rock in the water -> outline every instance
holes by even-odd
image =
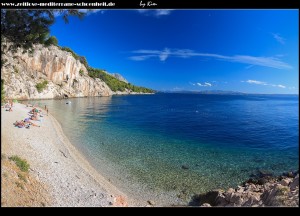
[[[234,193],[235,191],[235,189],[231,188],[230,187],[227,191],[227,193]]]
[[[258,170],[258,176],[261,178],[269,176],[273,176],[274,175],[270,172],[266,170]]]
[[[244,191],[244,187],[238,186],[238,189],[237,187],[236,192],[241,193]]]
[[[182,169],[187,169],[185,170],[189,169],[189,166],[185,165],[184,165],[181,166]]]
[[[199,203],[200,206],[205,203],[209,203],[211,206],[215,206],[218,205],[217,200],[218,197],[223,195],[222,194],[221,192],[217,190],[212,190],[214,191],[209,191],[208,193],[204,194],[200,194],[197,199],[198,199]]]
[[[197,203],[197,206],[204,206],[208,204],[212,206],[261,206],[259,207],[268,206],[299,206],[299,173],[297,176],[292,178],[284,177],[285,176],[277,177],[266,176],[257,180],[259,184],[253,184],[251,179],[243,183],[243,186],[238,186],[236,189],[230,188],[225,192],[218,190],[210,191],[204,194],[196,195],[193,198],[193,202],[190,202],[190,205]]]
[[[282,179],[279,183],[284,186],[288,186],[290,182],[290,179],[286,178],[288,179]]]
[[[290,188],[291,190],[295,190],[297,186],[298,188],[299,186],[299,173],[294,179],[292,183],[290,184]]]
[[[240,194],[233,194],[230,199],[230,202],[235,204],[237,206],[241,206],[242,202],[243,204],[243,199]]]

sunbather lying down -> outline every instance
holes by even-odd
[[[26,126],[25,122],[22,120],[21,121],[17,121],[14,123],[13,124],[17,127],[22,128]]]
[[[25,118],[24,121],[25,122],[29,123],[29,125],[36,126],[37,127],[41,127],[39,125],[35,124],[31,121],[30,122],[30,118]]]
[[[15,126],[21,128],[25,127],[28,128],[30,127],[30,125],[38,127],[40,127],[39,125],[35,124],[32,122],[31,122],[29,118],[24,119],[26,120],[16,121],[14,124]]]

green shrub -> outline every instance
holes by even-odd
[[[84,72],[81,68],[80,70],[79,73],[82,77],[84,73]]]
[[[48,81],[44,80],[43,82],[39,83],[36,84],[37,91],[40,93],[47,87]]]
[[[79,56],[71,49],[68,47],[61,47],[61,50],[66,51],[71,53],[73,57],[77,60],[79,60]]]
[[[5,96],[4,85],[4,81],[5,80],[1,79],[1,103],[5,101]]]
[[[86,69],[87,68],[89,67],[88,64],[88,63],[85,57],[83,56],[79,56],[79,59],[82,64],[85,65]]]
[[[73,51],[73,50],[68,47],[61,47],[61,50],[65,51],[70,52],[75,59],[80,61],[84,66],[85,64],[86,69],[88,66],[88,64],[86,58],[84,56],[80,56]]]
[[[21,159],[21,158],[15,155],[11,157],[8,158],[13,161],[14,161],[16,165],[20,168],[20,170],[24,172],[28,172],[28,171],[30,167],[30,166],[26,160],[25,159]]]
[[[121,81],[105,72],[102,70],[89,67],[88,68],[88,75],[93,78],[99,78],[105,82],[109,87],[112,91],[121,91],[130,90],[134,92],[152,93],[156,92],[154,90],[142,87],[132,85],[132,84]]]
[[[132,85],[132,84],[121,81],[105,72],[104,70],[98,69],[93,68],[88,66],[88,63],[85,57],[77,55],[73,50],[68,47],[60,47],[61,50],[68,52],[70,52],[75,59],[80,61],[86,67],[88,71],[88,75],[93,78],[99,78],[105,82],[109,87],[112,91],[125,91],[126,89],[130,91],[136,92],[149,93],[155,93],[155,91],[151,89]],[[80,70],[79,73],[82,77],[84,74],[83,70]]]
[[[54,36],[52,36],[48,38],[44,43],[45,46],[55,45],[56,47],[58,45],[58,41],[56,37]]]

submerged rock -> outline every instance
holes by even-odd
[[[182,165],[181,168],[186,170],[190,168],[189,167],[188,165]]]
[[[265,177],[269,176],[273,176],[273,173],[269,171],[265,170],[258,170],[258,177],[262,178]]]

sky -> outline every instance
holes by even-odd
[[[299,94],[299,10],[294,10],[180,10],[101,10],[89,11],[86,17],[82,20],[71,16],[67,25],[61,17],[57,17],[55,24],[51,28],[51,34],[57,37],[60,46],[68,46],[78,54],[86,57],[89,65],[95,68],[103,69],[111,73],[119,73],[131,83],[161,91],[169,91],[188,90],[192,91],[213,90],[236,91],[248,93],[285,94]]]

